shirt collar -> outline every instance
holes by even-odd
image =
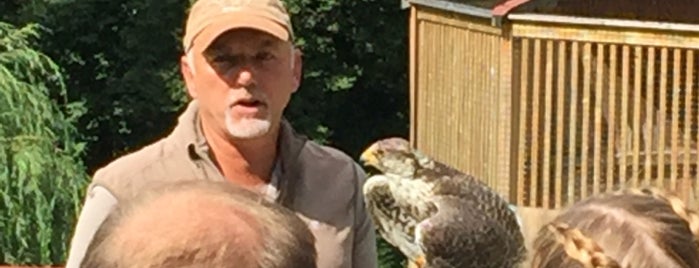
[[[285,198],[285,190],[290,186],[289,181],[295,181],[299,173],[298,169],[299,157],[307,139],[306,137],[297,133],[286,119],[282,119],[278,147],[278,152],[272,174],[270,184],[276,191],[276,197]],[[204,136],[200,126],[199,109],[199,104],[197,100],[192,100],[178,119],[178,123],[173,132],[173,137],[178,145],[185,150],[193,160],[208,159],[210,148]]]

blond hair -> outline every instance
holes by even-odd
[[[169,183],[157,183],[147,188],[135,199],[124,200],[99,228],[90,244],[80,267],[86,268],[157,267],[189,267],[288,268],[315,268],[317,257],[315,238],[304,221],[293,212],[275,203],[267,201],[262,196],[227,182],[194,180]]]
[[[572,267],[599,268],[633,267],[656,268],[690,268],[699,267],[699,217],[697,213],[687,208],[683,202],[675,196],[653,188],[629,189],[591,197],[575,204],[541,229],[533,247],[532,268]]]

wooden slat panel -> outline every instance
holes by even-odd
[[[455,88],[450,89],[457,92],[456,106],[460,112],[458,114],[460,122],[456,128],[457,137],[459,142],[455,142],[455,144],[451,144],[452,147],[456,147],[456,150],[463,152],[460,157],[462,157],[457,161],[464,161],[463,167],[469,165],[467,164],[471,149],[469,148],[470,144],[466,142],[462,142],[463,138],[473,131],[469,129],[465,122],[470,117],[466,116],[466,111],[463,112],[464,104],[468,102],[470,91],[465,88],[459,90]],[[462,51],[462,53],[457,53],[449,57],[445,55],[445,60],[454,59],[461,65],[466,65],[472,56],[466,51]],[[469,46],[471,41],[472,35],[468,34],[459,34],[456,43],[461,44],[465,47]],[[456,81],[452,81],[453,86],[459,87],[461,86],[461,82],[457,84]],[[462,160],[460,159],[466,159],[466,161]],[[472,170],[468,171],[472,173]],[[459,166],[458,164],[454,166]]]
[[[616,189],[613,186],[620,184],[618,176],[615,173],[616,159],[615,155],[616,141],[616,132],[615,132],[617,124],[616,120],[617,110],[616,105],[617,101],[616,96],[618,95],[617,91],[619,90],[616,83],[617,79],[617,67],[618,63],[617,52],[617,45],[613,43],[610,47],[609,83],[609,103],[608,130],[607,137],[609,141],[607,148],[607,183],[611,184],[606,187],[607,191]]]
[[[690,204],[691,208],[696,210],[699,205],[697,202],[699,202],[699,155],[696,158],[694,174],[693,178],[694,182],[693,186],[694,186],[692,193],[693,200]],[[699,154],[699,104],[693,112],[692,115],[694,122],[693,126],[696,133],[695,139],[696,149],[696,154]],[[699,79],[699,74],[691,78],[691,87],[688,86],[689,91],[694,95],[693,101],[695,105],[699,103],[699,89],[697,89],[697,85],[699,81],[696,80]],[[691,65],[692,75],[699,71],[693,68],[695,64],[693,60]],[[689,51],[692,53],[688,57],[694,58],[694,51]]]
[[[563,187],[565,178],[563,176],[564,141],[565,123],[565,98],[567,89],[566,86],[567,69],[566,62],[566,41],[558,41],[558,62],[557,89],[556,122],[556,149],[555,170],[554,181],[556,182],[555,189],[555,195],[556,201],[554,207],[559,208],[563,207],[565,200],[563,200]]]
[[[500,104],[497,119],[500,123],[498,131],[498,147],[499,151],[495,157],[497,161],[501,161],[501,166],[496,168],[501,187],[501,191],[507,189],[503,193],[509,201],[516,204],[517,182],[517,147],[516,149],[517,139],[513,136],[517,133],[515,129],[519,121],[513,115],[518,107],[513,100],[519,96],[514,90],[517,89],[516,80],[513,76],[515,72],[513,42],[512,38],[503,38],[493,41],[500,49],[494,52],[493,58],[499,58],[499,66],[495,75],[498,82],[495,87],[500,89],[498,93],[498,99]]]
[[[663,122],[659,126],[659,152],[665,152],[666,131],[667,133],[666,126],[667,96],[666,91],[667,93],[668,61],[668,49],[663,47],[661,50],[660,83],[659,106],[659,122]],[[665,178],[665,157],[659,157],[658,162],[658,178],[662,178],[657,181],[657,186],[662,186],[663,181]]]
[[[671,146],[672,150],[671,157],[671,174],[670,183],[671,187],[675,187],[677,184],[679,159],[677,153],[679,149],[678,143],[679,139],[679,108],[680,86],[681,54],[681,49],[674,49],[673,62],[673,80],[671,92],[672,92],[671,125]]]
[[[683,173],[682,178],[683,182],[682,187],[682,193],[685,194],[684,199],[687,199],[692,191],[693,186],[690,169],[691,169],[691,164],[690,162],[692,153],[691,148],[692,143],[691,136],[692,115],[694,114],[692,104],[693,73],[694,57],[693,51],[689,50],[686,55],[685,84],[683,88],[685,104],[683,110],[684,114],[683,141],[683,167],[682,169]]]
[[[517,204],[524,206],[531,205],[526,203],[528,199],[525,195],[528,193],[525,183],[526,181],[526,164],[529,157],[527,143],[527,131],[529,123],[527,119],[528,108],[529,70],[529,45],[530,43],[528,39],[521,40],[521,51],[522,51],[519,70],[520,70],[520,100],[519,109],[519,131],[518,135],[519,139],[519,154],[518,165],[519,175],[517,179],[518,183],[518,200]]]
[[[633,187],[638,187],[639,185],[640,162],[641,136],[641,103],[640,103],[642,91],[641,85],[642,67],[642,47],[638,46],[634,46],[634,79],[633,86],[634,84],[633,107],[633,121],[632,125],[633,141],[632,166],[632,176],[631,178]]]
[[[512,105],[499,101],[499,96],[503,95],[497,80],[501,58],[500,49],[501,36],[492,34],[499,31],[484,31],[484,29],[497,29],[480,20],[460,21],[460,26],[467,25],[469,27],[455,27],[448,22],[436,19],[424,20],[430,16],[440,13],[417,8],[415,15],[415,31],[419,33],[415,38],[413,55],[419,55],[420,58],[413,67],[414,83],[411,95],[412,109],[412,119],[415,123],[411,136],[414,146],[435,158],[481,179],[507,197],[511,172],[502,170],[501,146],[505,145],[510,146],[510,142],[501,142],[497,138],[502,132],[501,109],[502,105],[508,109]]]
[[[441,103],[443,110],[442,114],[446,124],[441,127],[442,140],[439,144],[439,151],[445,153],[439,157],[442,161],[450,163],[459,163],[454,161],[452,148],[449,144],[456,141],[453,137],[455,132],[448,130],[453,130],[455,125],[455,113],[451,112],[456,104],[453,101],[454,87],[458,85],[450,81],[458,81],[458,84],[464,83],[462,81],[454,80],[454,71],[444,72],[441,76],[441,84],[443,87],[441,94]],[[445,58],[450,60],[441,62],[443,66],[452,70],[454,69],[454,57],[448,58],[448,55],[461,54],[463,49],[462,45],[448,48],[438,48],[440,52],[439,58]],[[445,27],[445,25],[439,25],[440,31],[440,43],[445,44],[454,43],[454,39],[453,30],[449,27]],[[479,171],[472,171],[473,174],[480,177]],[[469,92],[471,88],[466,88]]]
[[[654,79],[655,69],[654,71],[655,63],[655,50],[652,46],[647,49],[647,71],[645,76],[646,80],[646,104],[645,102],[646,113],[645,124],[643,133],[645,137],[644,139],[645,143],[644,162],[644,185],[647,185],[651,183],[652,175],[652,166],[653,162],[652,156],[655,152],[653,145],[653,130],[654,122],[653,118],[655,113],[654,100],[653,94],[654,90],[653,88],[655,83]]]
[[[630,47],[627,45],[622,45],[622,71],[621,75],[622,81],[621,118],[621,122],[622,124],[620,132],[621,151],[620,154],[620,171],[619,176],[624,179],[623,184],[627,184],[629,179],[627,171],[627,159],[626,154],[630,147],[628,132],[629,125],[627,125],[629,121],[628,117],[629,107],[629,76],[630,72],[629,68],[630,62]]]
[[[512,25],[513,36],[518,37],[535,39],[539,38],[544,39],[559,39],[583,42],[615,43],[622,44],[646,46],[671,46],[681,48],[686,48],[699,49],[699,36],[693,33],[677,32],[673,32],[669,35],[667,32],[638,29],[630,29],[606,27],[596,27],[575,25],[557,24],[551,24],[524,22],[519,22]]]
[[[571,63],[571,71],[570,88],[571,94],[569,123],[568,164],[569,172],[567,180],[568,180],[568,204],[573,204],[576,200],[575,194],[577,182],[577,161],[576,142],[577,110],[578,88],[578,80],[579,46],[578,42],[572,42]]]
[[[498,27],[494,27],[483,23],[473,22],[474,18],[466,16],[457,15],[439,10],[430,8],[421,8],[421,12],[418,13],[418,19],[423,21],[436,23],[442,25],[459,28],[475,32],[481,32],[498,36],[502,34],[502,28]]]
[[[505,176],[501,176],[499,168],[503,168],[507,161],[502,159],[508,159],[498,155],[503,145],[499,139],[500,127],[506,123],[500,121],[500,110],[498,105],[491,105],[491,103],[498,103],[501,96],[500,92],[501,90],[498,78],[499,74],[499,58],[498,53],[500,49],[500,38],[495,38],[489,34],[482,34],[487,53],[485,53],[485,61],[490,62],[486,74],[482,76],[485,83],[485,87],[489,89],[499,89],[486,91],[488,96],[486,101],[481,102],[481,106],[483,110],[489,110],[488,114],[488,125],[487,136],[483,136],[489,144],[485,153],[488,158],[488,164],[483,166],[488,177],[491,181],[490,185],[496,189],[504,198],[508,198],[509,186],[509,177]],[[495,164],[500,162],[501,165]]]
[[[466,96],[465,100],[469,100],[461,103],[462,116],[464,116],[464,121],[473,118],[475,111],[473,106],[474,92],[471,87],[466,87],[461,90],[465,90]],[[479,145],[474,143],[475,139],[474,138],[478,131],[467,131],[465,136],[467,141],[463,144],[469,147],[464,150],[466,159],[473,159],[476,154],[476,150]],[[472,68],[477,62],[472,51],[476,49],[472,49],[468,51],[464,51],[464,54],[467,60],[467,64]],[[472,48],[476,41],[475,38],[475,33],[471,32],[467,32],[468,37],[466,42],[467,46]],[[469,84],[473,83],[474,75],[476,74],[472,69],[468,69],[465,76]],[[476,173],[476,171],[473,167],[468,171]]]
[[[603,74],[605,51],[603,44],[597,44],[597,49],[595,57],[596,61],[595,68],[595,87],[594,95],[595,99],[594,102],[595,106],[594,113],[594,124],[593,129],[594,133],[593,156],[593,186],[592,193],[595,194],[599,193],[601,188],[600,184],[602,179],[601,172],[601,167],[603,159],[601,154],[602,150],[602,137],[603,133],[602,124],[602,106],[603,102],[606,97],[603,82],[604,75]]]
[[[472,90],[476,93],[476,97],[473,101],[475,107],[474,111],[480,111],[485,112],[484,108],[482,104],[486,102],[490,102],[490,98],[488,96],[491,91],[477,90],[481,88],[486,88],[484,81],[488,78],[482,73],[487,72],[488,68],[482,65],[474,65],[477,67],[478,71],[473,80],[475,86]],[[478,151],[479,155],[483,156],[487,156],[489,141],[486,137],[491,133],[490,130],[489,125],[493,123],[491,119],[483,123],[484,131],[475,132],[476,134],[476,140],[482,141],[479,144]],[[485,45],[485,39],[483,34],[479,32],[474,33],[476,40],[476,46],[478,53],[474,53],[476,59],[478,63],[488,62],[488,60],[485,56],[487,55]],[[484,178],[488,178],[491,177],[485,174],[485,167],[487,166],[482,164],[475,167],[481,173]],[[489,180],[489,184],[492,185],[492,180]],[[485,157],[482,159],[486,160],[489,158]],[[485,113],[480,115],[482,116],[489,113]]]
[[[693,192],[690,188],[695,188],[698,144],[696,79],[694,54],[687,47],[699,48],[699,42],[670,43],[683,34],[664,35],[639,29],[624,31],[607,27],[592,30],[572,26],[523,24],[512,26],[515,39],[495,34],[505,33],[478,19],[469,20],[454,16],[445,19],[441,13],[433,10],[415,12],[415,38],[411,52],[415,66],[411,66],[411,136],[417,147],[441,160],[479,177],[514,200],[519,205],[553,208],[559,208],[592,194],[610,190],[621,185],[636,186],[652,183],[664,187],[679,188],[685,193]]]
[[[588,196],[589,163],[589,148],[592,141],[589,140],[590,134],[589,128],[590,124],[590,110],[591,88],[591,59],[592,61],[591,47],[591,43],[583,43],[583,82],[582,121],[582,146],[581,157],[580,194],[580,198],[584,198]]]
[[[418,47],[421,43],[418,42],[421,31],[418,31],[417,9],[414,5],[410,7],[409,42],[409,105],[410,109],[409,113],[410,119],[410,129],[409,138],[412,146],[417,148],[417,137],[416,133],[419,128],[419,125],[422,121],[417,120],[416,115],[418,112],[418,95],[416,91],[418,87],[418,82],[417,67],[421,63],[419,60]]]
[[[534,206],[539,206],[538,202],[539,198],[539,182],[540,176],[539,165],[539,144],[541,140],[539,136],[541,119],[540,121],[541,83],[541,40],[535,38],[534,43],[532,78],[533,76],[532,87],[532,120],[531,118],[532,131],[531,135],[532,139],[530,165],[530,188],[532,201],[531,201]]]
[[[552,40],[547,40],[545,43],[545,81],[544,88],[545,92],[544,103],[544,110],[543,153],[543,167],[542,182],[543,186],[542,195],[542,203],[544,207],[551,207],[550,199],[551,197],[550,188],[552,179],[550,173],[552,164],[551,160],[551,144],[553,138],[551,134],[552,115],[553,74],[553,53],[554,49]]]

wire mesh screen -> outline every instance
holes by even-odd
[[[499,132],[503,127],[497,111],[500,105],[509,105],[500,101],[502,90],[498,79],[500,70],[500,43],[502,38],[498,28],[488,25],[489,21],[465,16],[449,16],[442,11],[431,9],[421,8],[417,15],[416,29],[419,33],[415,41],[416,53],[420,56],[416,67],[414,97],[416,101],[413,109],[415,120],[411,127],[416,128],[413,140],[418,148],[427,154],[464,172],[477,177],[505,195],[509,189],[502,186],[510,178],[498,176],[501,158],[499,154],[501,143],[497,138]]]
[[[513,39],[513,90],[517,91],[518,110],[513,113],[519,117],[514,135],[518,135],[517,184],[517,205],[548,208],[560,208],[593,194],[630,186],[651,185],[673,190],[686,200],[692,197],[696,188],[699,144],[697,140],[698,111],[697,78],[697,50],[682,48],[579,41],[559,39],[518,38]]]

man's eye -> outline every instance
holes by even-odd
[[[226,62],[233,62],[236,60],[235,57],[228,55],[218,55],[220,56],[216,56],[213,58],[213,62],[219,63]]]
[[[261,52],[256,55],[256,58],[259,60],[270,60],[274,58],[274,55],[272,53],[266,52]]]

